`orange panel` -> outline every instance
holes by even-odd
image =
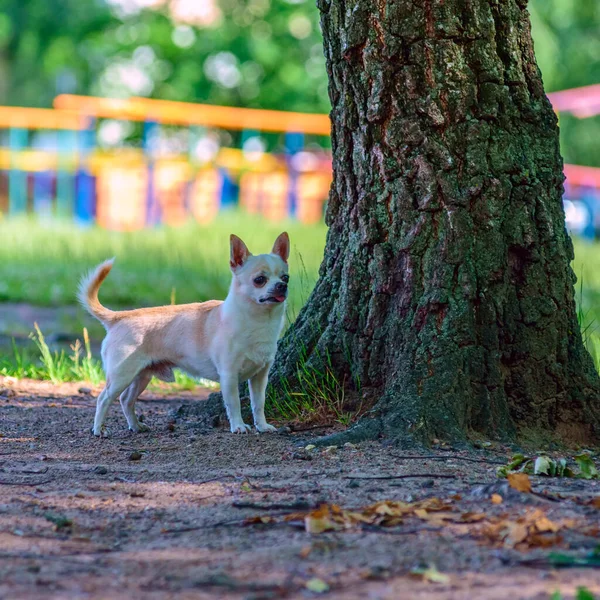
[[[184,202],[185,194],[185,188],[190,176],[190,170],[187,164],[179,162],[158,162],[156,166],[154,177],[154,181],[157,199],[161,208],[162,216],[162,222],[173,226],[182,224],[187,218]]]
[[[322,218],[324,205],[327,199],[332,178],[330,173],[307,173],[299,176],[297,182],[297,217],[301,222],[310,224],[319,222]]]
[[[199,171],[192,185],[190,196],[190,209],[195,219],[202,223],[210,222],[216,217],[220,206],[220,196],[222,185],[222,178],[218,171],[214,169],[204,169]]]
[[[288,209],[289,175],[285,172],[276,172],[263,175],[262,181],[262,192],[261,190],[262,202],[261,213],[266,217],[273,220],[282,220],[289,216]]]
[[[145,166],[135,167],[129,166],[123,167],[115,165],[105,165],[99,170],[97,178],[97,221],[100,226],[114,230],[133,230],[140,229],[145,226],[146,208],[146,198],[148,179],[148,172]]]

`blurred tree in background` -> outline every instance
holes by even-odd
[[[318,13],[314,0],[0,0],[0,104],[49,107],[55,95],[62,92],[111,96],[139,95],[165,99],[314,112],[328,112],[329,103]],[[547,92],[600,82],[600,3],[595,0],[530,0],[535,48]],[[600,118],[581,120],[563,114],[561,121],[563,152],[567,161],[600,166]]]

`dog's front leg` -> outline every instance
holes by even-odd
[[[271,365],[269,363],[265,368],[260,371],[250,379],[248,381],[254,422],[256,429],[260,432],[275,432],[277,428],[267,423],[264,412],[265,400],[265,395],[268,379],[268,375]]]
[[[246,433],[251,430],[251,427],[243,422],[241,411],[239,393],[239,379],[237,375],[229,374],[224,374],[220,376],[221,389],[227,414],[229,420],[232,433]]]

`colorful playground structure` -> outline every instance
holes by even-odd
[[[160,223],[177,225],[192,217],[201,222],[211,221],[222,208],[237,206],[275,220],[290,217],[309,223],[321,220],[331,181],[330,124],[327,115],[226,107],[136,98],[122,100],[69,95],[56,96],[53,109],[0,107],[0,217],[34,213],[40,216],[70,217],[83,224],[95,223],[112,230],[130,230]],[[568,225],[578,233],[593,237],[600,228],[600,169],[565,164],[565,202]],[[582,117],[600,113],[600,85],[549,94],[555,108]]]
[[[116,230],[129,230],[159,223],[180,224],[191,216],[200,221],[210,221],[223,208],[235,206],[278,220],[290,216],[308,223],[321,220],[331,180],[331,156],[329,150],[329,121],[328,116],[277,111],[233,108],[134,98],[123,100],[64,95],[56,97],[54,109],[0,107],[0,215],[14,216],[32,213],[42,216],[72,217],[82,224],[97,222],[100,226]],[[124,130],[134,141],[122,140]]]

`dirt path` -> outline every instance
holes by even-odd
[[[473,455],[439,448],[436,459],[398,458],[410,453],[377,442],[329,451],[299,449],[297,445],[307,434],[234,436],[221,429],[199,434],[193,423],[176,416],[179,407],[195,401],[190,395],[171,398],[150,396],[140,407],[153,432],[136,436],[128,433],[118,405],[112,408],[109,421],[114,437],[104,440],[93,439],[88,432],[93,417],[94,397],[77,391],[77,385],[54,386],[47,383],[19,383],[0,379],[0,599],[236,598],[257,599],[317,597],[308,587],[328,585],[327,598],[546,599],[557,589],[568,599],[580,585],[600,594],[600,569],[554,569],[524,565],[524,560],[545,557],[553,550],[584,556],[597,544],[600,509],[580,504],[600,492],[600,483],[575,480],[534,481],[534,490],[563,494],[559,502],[511,491],[495,478],[495,461],[504,461],[511,451],[503,447]],[[453,522],[408,516],[396,527],[309,534],[300,522],[282,522],[285,505],[316,506],[324,502],[357,508],[385,500],[414,501],[432,497],[444,499]],[[550,548],[516,549],[483,535],[484,525],[473,513],[513,522],[537,509],[553,523],[569,523],[557,533],[547,532],[537,536],[556,543]],[[410,574],[413,569],[431,564],[450,578],[438,584]],[[259,515],[280,515],[275,523],[244,525],[242,520]],[[426,475],[408,479],[361,479],[404,474]],[[489,501],[493,491],[505,498],[500,505]],[[271,508],[243,508],[249,504]]]

